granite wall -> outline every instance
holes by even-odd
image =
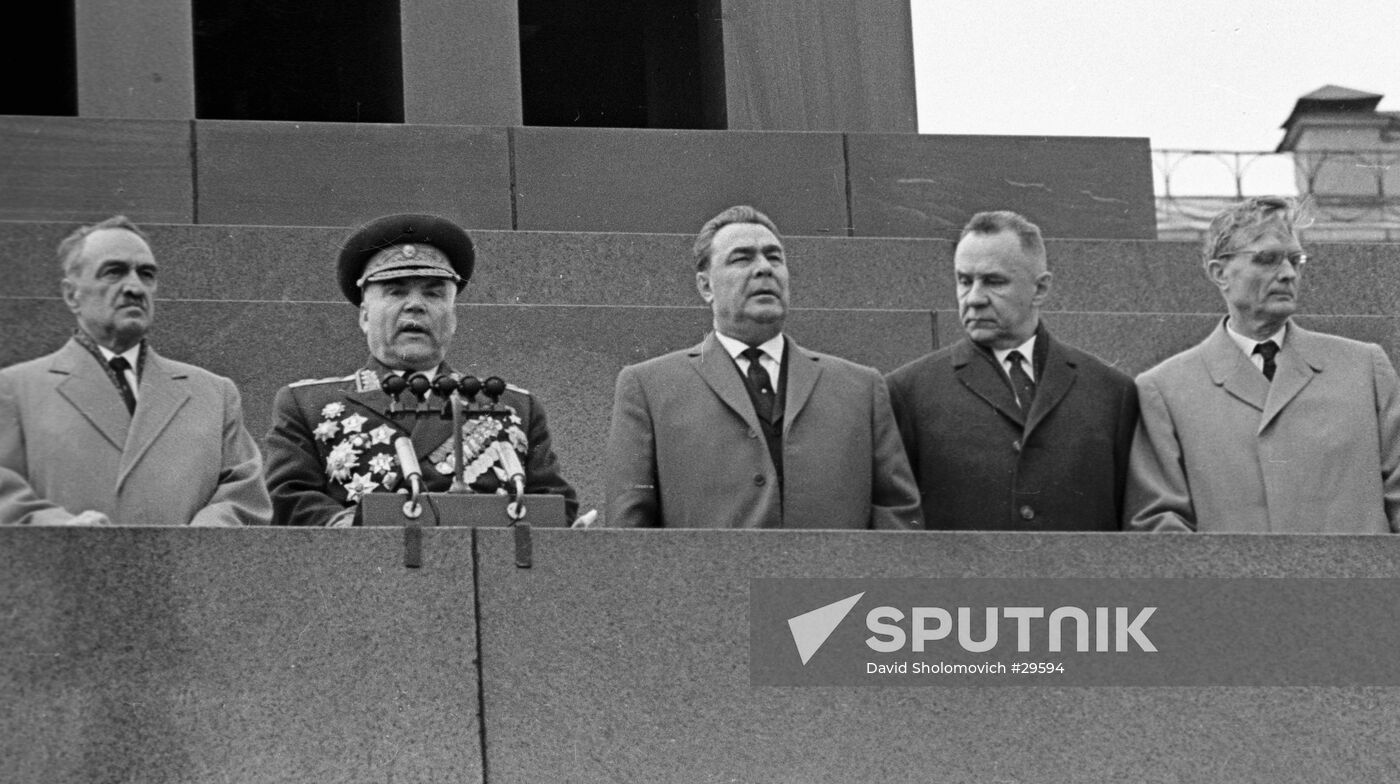
[[[1388,741],[1400,728],[1394,688],[1318,687],[753,687],[749,679],[749,580],[756,577],[932,578],[1396,578],[1400,543],[1389,537],[871,532],[533,530],[533,567],[516,567],[514,535],[507,529],[426,529],[420,569],[405,569],[402,530],[226,530],[137,528],[105,530],[0,530],[0,780],[61,782],[392,781],[844,781],[865,779],[1011,782],[1146,781],[1316,782],[1386,780],[1399,762]]]
[[[711,325],[710,315],[695,292],[688,234],[663,234],[477,230],[478,260],[475,276],[460,298],[458,334],[448,358],[458,371],[503,377],[537,394],[545,405],[565,474],[579,489],[584,509],[603,506],[603,458],[616,374],[625,365],[698,343]],[[156,224],[146,225],[162,269],[153,343],[160,351],[230,377],[241,387],[247,426],[260,441],[268,429],[274,392],[289,381],[347,375],[366,359],[354,308],[342,300],[330,271],[345,228]],[[794,307],[788,330],[801,344],[889,371],[961,336],[951,270],[953,242],[941,239],[798,236],[788,238]],[[1048,247],[1055,282],[1045,319],[1054,333],[1097,354],[1129,373],[1136,373],[1202,339],[1224,310],[1218,294],[1201,273],[1196,247],[1187,243],[1132,240],[1050,240]],[[1316,245],[1303,288],[1302,324],[1380,344],[1400,359],[1400,328],[1391,306],[1399,283],[1392,244]],[[58,265],[52,250],[73,223],[0,220],[0,268],[5,269],[5,288],[0,294],[0,367],[47,353],[66,341],[74,321],[58,297]]]

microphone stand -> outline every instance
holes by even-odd
[[[438,416],[452,421],[452,455],[454,470],[448,493],[469,493],[464,456],[465,426],[468,420],[484,417],[504,420],[507,414],[499,408],[499,399],[507,387],[503,379],[493,376],[483,381],[473,376],[442,375],[432,380],[418,372],[406,380],[394,373],[381,380],[382,389],[392,398],[387,414],[390,418]],[[508,437],[502,432],[489,448],[507,476],[505,481],[510,498],[506,512],[513,524],[522,521],[527,513],[524,501],[525,489],[525,471]],[[422,513],[423,480],[411,439],[401,435],[394,444],[399,464],[409,484],[409,497],[403,506],[403,514],[410,519],[417,519]],[[430,410],[426,399],[430,391],[447,401],[440,413]],[[405,390],[417,397],[417,405],[412,409],[404,409],[398,400]],[[482,407],[475,406],[478,393],[485,393],[490,405]]]
[[[464,410],[466,405],[463,400],[460,392],[454,392],[451,398],[452,429],[452,450],[454,470],[454,476],[448,492],[453,493],[462,493],[467,492],[467,485],[465,481],[465,469],[463,454],[463,430],[465,422]]]
[[[404,515],[409,519],[416,519],[422,514],[422,507],[419,498],[422,493],[422,484],[421,469],[414,451],[414,446],[410,438],[406,436],[399,436],[395,441],[394,446],[400,465],[405,474],[410,486],[409,498],[404,504],[402,510]]]

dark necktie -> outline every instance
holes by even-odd
[[[117,383],[128,412],[134,414],[136,403],[135,395],[127,379],[126,372],[131,366],[129,362],[122,356],[118,355],[111,358],[108,362],[115,374]]]
[[[1022,366],[1024,358],[1019,351],[1012,351],[1004,358],[1009,367],[1009,375],[1019,404],[1023,412],[1028,412],[1035,394],[1035,385]]]
[[[760,362],[760,358],[764,355],[763,351],[756,347],[749,347],[740,354],[749,361],[746,376],[746,380],[755,399],[756,410],[760,418],[766,421],[771,421],[775,398],[776,397],[771,378]]]
[[[1280,349],[1276,343],[1270,340],[1257,344],[1254,349],[1254,353],[1259,354],[1263,357],[1263,373],[1269,381],[1272,381],[1276,370],[1276,364],[1275,359]]]

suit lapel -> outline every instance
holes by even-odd
[[[148,346],[143,376],[140,382],[138,403],[122,455],[117,482],[119,490],[132,469],[145,455],[153,443],[190,399],[190,393],[185,383],[187,376],[183,371],[176,371]]]
[[[91,354],[74,340],[69,340],[50,367],[50,372],[67,376],[56,385],[56,392],[65,399],[86,419],[119,451],[124,448],[131,419],[119,392]]]
[[[1282,409],[1323,369],[1325,360],[1321,352],[1311,350],[1310,334],[1290,323],[1289,332],[1285,337],[1283,348],[1279,353],[1274,379],[1270,385],[1259,428],[1261,433]]]
[[[1007,381],[997,367],[968,339],[964,338],[953,348],[953,364],[955,376],[959,382],[1002,414],[1019,425],[1024,425],[1023,416]]]
[[[1046,341],[1046,353],[1041,375],[1036,381],[1035,393],[1026,425],[1027,434],[1049,415],[1064,398],[1077,379],[1077,367],[1066,358],[1057,343],[1042,328],[1038,339]]]
[[[761,430],[754,407],[745,387],[736,370],[735,363],[712,332],[688,355],[692,366],[718,397],[754,430]],[[789,377],[790,386],[793,380]],[[789,374],[792,366],[790,362]]]
[[[785,437],[810,397],[822,372],[819,358],[803,350],[793,340],[787,338],[787,388],[783,419],[783,433]]]
[[[1213,382],[1233,396],[1258,410],[1263,411],[1266,399],[1270,392],[1270,384],[1259,369],[1255,367],[1225,331],[1224,320],[1220,324],[1203,345],[1203,358]]]

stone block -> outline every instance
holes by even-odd
[[[847,0],[724,0],[715,4],[720,6],[728,129],[737,130],[861,131],[911,134],[918,131],[910,8],[897,0],[854,2]]]
[[[581,780],[607,780],[622,775],[660,782],[693,781],[697,771],[718,780],[857,780],[877,773],[900,780],[914,771],[936,771],[939,780],[1070,782],[1111,779],[1150,768],[1166,779],[1288,781],[1382,779],[1387,760],[1352,752],[1356,743],[1379,743],[1400,718],[1385,689],[1287,688],[973,687],[809,688],[755,687],[750,683],[749,582],[754,577],[888,578],[923,577],[1394,577],[1398,542],[1382,537],[1150,536],[1119,534],[1025,534],[727,531],[539,531],[534,535],[534,568],[516,569],[511,532],[478,530],[481,640],[484,709],[491,722],[491,779],[500,782],[541,781],[565,771]],[[1280,748],[1277,728],[1297,722],[1311,729]]]
[[[520,50],[520,30],[517,1],[496,0],[461,3],[450,0],[422,1],[398,4],[402,31],[404,115],[408,123],[504,126],[520,125],[522,120]]]
[[[141,118],[186,120],[196,116],[195,94],[194,21],[190,3],[151,4],[138,7],[108,0],[78,0],[74,5],[79,114],[84,117]]]
[[[847,136],[852,224],[856,236],[955,237],[976,211],[1007,209],[1017,211],[1039,225],[1046,237],[1156,239],[1155,213],[1149,144],[1146,138],[879,134],[851,134]]]
[[[527,230],[619,232],[697,233],[703,223],[728,206],[747,203],[767,213],[786,235],[845,236],[847,232],[845,163],[840,134],[719,131],[682,131],[527,127],[513,129],[517,228]]]
[[[437,541],[429,533],[421,570],[405,570],[403,535],[397,528],[348,532],[259,528],[242,530],[127,528],[99,530],[0,528],[0,615],[7,620],[0,646],[0,777],[7,781],[129,781],[162,782],[384,780],[482,781],[470,533]]]
[[[194,123],[197,141],[198,223],[294,226],[349,226],[393,211],[439,213],[468,227],[511,229],[509,156],[505,129],[463,126],[224,121],[202,120]]]
[[[152,120],[9,116],[0,118],[0,218],[7,220],[91,222],[122,213],[136,221],[190,222],[194,221],[190,122],[182,120]]]

